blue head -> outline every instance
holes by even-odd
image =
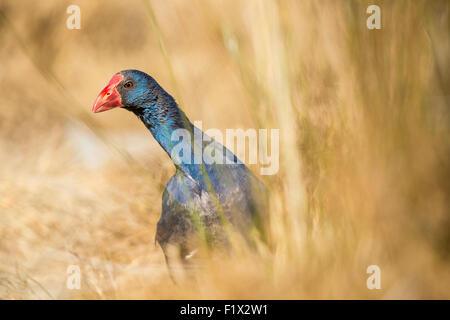
[[[136,114],[144,123],[159,143],[167,150],[170,146],[170,136],[173,130],[180,128],[190,128],[191,125],[184,114],[178,107],[175,101],[152,77],[145,73],[137,70],[124,70],[114,75],[106,87],[99,94],[94,104],[92,111],[95,113],[106,111],[118,107],[124,108]]]
[[[92,111],[96,113],[106,111],[116,107],[122,107],[131,111],[140,110],[151,104],[158,99],[159,94],[163,91],[156,81],[152,77],[145,73],[137,70],[124,70],[114,75],[106,87],[101,91],[96,100]]]

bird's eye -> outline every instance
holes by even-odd
[[[124,87],[128,89],[133,87],[133,82],[129,81],[127,81],[126,83],[125,81]]]

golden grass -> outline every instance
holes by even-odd
[[[99,3],[81,0],[82,30],[67,30],[65,8],[74,1],[8,1],[0,3],[0,164],[0,298],[101,298],[175,298],[293,298],[450,298],[449,252],[450,208],[449,27],[449,5],[448,1],[375,1],[382,9],[382,30],[367,30],[365,8],[374,1],[192,1],[106,1]],[[232,259],[208,261],[195,283],[173,285],[169,279],[160,248],[153,241],[160,212],[162,191],[174,169],[166,155],[133,115],[119,109],[96,116],[89,113],[95,97],[115,72],[132,67],[150,73],[170,92],[174,94],[191,120],[203,120],[203,128],[280,128],[280,170],[277,175],[260,177],[271,189],[271,237],[274,251],[237,251]],[[381,267],[381,290],[366,289],[366,268],[373,263]],[[81,290],[66,289],[67,267],[73,263],[82,269]]]

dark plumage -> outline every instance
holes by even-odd
[[[163,250],[168,264],[170,259],[168,247],[172,245],[176,247],[182,259],[188,257],[199,245],[198,241],[202,238],[212,247],[229,247],[228,237],[223,225],[229,223],[249,241],[248,233],[253,227],[261,231],[261,223],[266,207],[266,194],[265,187],[235,155],[216,141],[208,137],[191,123],[172,97],[150,76],[137,70],[125,70],[115,75],[107,86],[99,95],[93,109],[94,112],[101,112],[116,107],[122,107],[134,113],[145,125],[154,137],[175,163],[176,171],[167,184],[162,197],[162,214],[157,226],[156,239]],[[172,155],[173,148],[178,144],[179,140],[172,141],[172,136],[177,129],[185,129],[191,138],[188,142],[188,151],[191,159],[195,159],[195,150],[194,145],[199,143],[193,137],[201,137],[203,151],[208,147],[209,156],[204,154],[202,163],[180,161]],[[224,164],[218,164],[216,159],[222,159]],[[212,157],[216,160],[215,164]]]

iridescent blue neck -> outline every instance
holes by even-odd
[[[144,124],[148,129],[156,140],[171,158],[177,167],[194,178],[200,171],[200,166],[193,163],[194,155],[194,150],[190,147],[190,158],[192,161],[187,163],[177,161],[172,153],[174,147],[178,145],[181,141],[181,136],[174,131],[178,131],[185,130],[185,136],[189,136],[189,139],[186,139],[182,142],[193,145],[194,131],[194,127],[181,109],[177,105],[174,99],[166,92],[162,92],[155,99],[148,102],[137,108],[131,109]]]
[[[143,104],[137,108],[129,109],[135,113],[142,121],[152,134],[157,141],[173,161],[177,169],[200,184],[203,188],[207,189],[214,185],[214,189],[219,188],[220,184],[214,184],[215,180],[220,180],[226,170],[222,169],[231,165],[243,166],[236,156],[221,144],[207,136],[207,142],[203,141],[205,134],[198,128],[192,124],[170,95],[163,91],[163,94],[158,95],[152,100]],[[216,148],[214,152],[223,157],[219,163],[205,160],[205,156],[203,153],[204,148],[212,143],[215,149]],[[226,159],[233,161],[232,163],[226,162]]]

